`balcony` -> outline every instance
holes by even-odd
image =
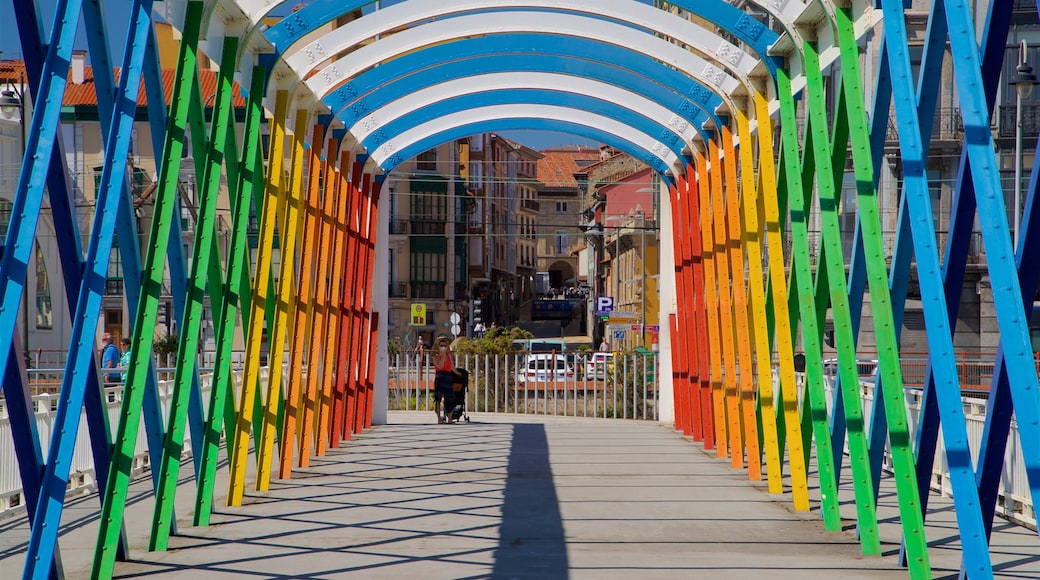
[[[524,209],[533,211],[538,212],[540,208],[540,203],[536,200],[524,199],[521,203],[521,208]]]
[[[937,109],[933,120],[932,135],[932,140],[955,140],[960,138],[964,133],[963,121],[959,110],[951,108]],[[889,119],[886,136],[886,140],[890,146],[898,146],[899,134],[899,129],[896,118],[893,114]],[[1012,121],[1012,135],[1014,130],[1014,126]]]
[[[443,221],[434,221],[416,220],[414,219],[410,221],[411,234],[429,234],[444,235],[446,232],[446,223]]]
[[[124,293],[124,280],[120,278],[110,278],[106,280],[104,292],[106,296],[122,296]]]
[[[1031,15],[1033,18],[1032,24],[1036,24],[1035,20],[1037,12],[1037,4],[1035,0],[1013,0],[1012,5],[1012,13],[1013,17],[1027,17]]]
[[[408,298],[408,283],[404,282],[389,282],[389,298]]]
[[[409,220],[395,219],[390,219],[389,228],[389,233],[392,235],[408,235]]]
[[[1040,133],[1040,103],[1023,103],[1022,112],[1022,121],[1023,137],[1035,139]],[[998,136],[1001,138],[1014,139],[1016,131],[1016,107],[1014,101],[1003,105],[1000,109],[998,121]]]
[[[445,282],[411,282],[411,298],[416,299],[442,299],[446,297]]]

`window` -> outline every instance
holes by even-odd
[[[556,212],[559,213],[566,213],[568,210],[568,203],[566,202],[556,202]]]
[[[410,197],[410,213],[413,234],[445,234],[445,225],[448,213],[448,199],[445,194],[437,193],[413,192]]]
[[[0,258],[3,254],[4,245],[12,214],[13,204],[9,201],[5,199],[0,199]]]
[[[36,254],[36,303],[37,307],[36,322],[37,329],[52,329],[52,309],[49,280],[42,251],[37,247]]]
[[[412,253],[410,257],[411,273],[411,280],[414,282],[437,282],[443,284],[446,280],[446,253]]]
[[[555,235],[555,242],[554,249],[556,255],[563,255],[567,254],[569,248],[567,231],[557,231]]]
[[[437,171],[437,153],[436,149],[431,149],[419,154],[416,158],[416,165],[415,167],[417,171]]]

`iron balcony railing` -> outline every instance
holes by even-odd
[[[406,298],[408,295],[408,282],[389,282],[389,298]]]
[[[998,122],[998,137],[1012,139],[1016,137],[1016,126],[1017,114],[1015,102],[1003,104],[999,111]],[[1023,136],[1035,139],[1040,133],[1040,103],[1032,102],[1023,104],[1022,113],[1022,126]]]
[[[952,108],[942,108],[936,110],[932,128],[932,139],[947,140],[955,140],[961,137],[964,131],[962,118],[959,110]],[[886,142],[892,146],[897,146],[899,139],[899,129],[896,118],[893,114],[889,119],[886,136]]]
[[[412,234],[435,234],[442,235],[446,233],[446,223],[442,221],[418,220],[414,219],[410,221],[410,229]]]
[[[437,299],[446,297],[446,284],[443,282],[411,282],[411,298],[428,298]]]
[[[397,219],[390,219],[389,230],[390,235],[403,235],[408,234],[409,220]]]

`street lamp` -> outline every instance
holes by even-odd
[[[1023,100],[1029,96],[1037,82],[1037,77],[1027,59],[1027,46],[1026,41],[1022,40],[1020,48],[1020,58],[1015,75],[1008,84],[1016,88],[1016,127],[1014,195],[1014,242],[1017,249],[1021,220],[1021,209],[1023,137]]]

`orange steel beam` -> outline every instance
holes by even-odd
[[[328,399],[322,389],[323,379],[329,375],[330,364],[328,355],[328,328],[329,314],[328,309],[330,290],[333,280],[330,275],[334,268],[333,254],[335,247],[335,237],[334,233],[341,190],[339,172],[332,169],[332,163],[327,160],[334,156],[335,142],[330,142],[330,153],[326,158],[325,188],[322,203],[320,218],[314,228],[318,236],[316,251],[317,255],[315,293],[312,298],[312,324],[308,331],[311,341],[308,357],[307,393],[309,401],[319,401],[319,409],[328,407]],[[311,422],[315,421],[317,417],[311,416]]]
[[[366,294],[366,304],[368,308],[369,333],[365,371],[365,408],[363,429],[371,428],[374,402],[374,372],[378,341],[378,313],[373,311],[372,301],[374,294],[374,281],[375,253],[378,230],[378,213],[381,190],[381,182],[371,184],[370,213],[368,221],[367,264],[367,280],[364,286]]]
[[[350,152],[346,151],[341,154],[339,167],[338,192],[336,216],[333,226],[334,245],[332,252],[332,271],[327,308],[325,335],[326,339],[325,358],[322,386],[320,390],[322,417],[320,422],[328,425],[328,440],[331,447],[338,447],[340,439],[339,434],[339,414],[342,405],[337,389],[342,386],[337,377],[342,375],[342,362],[337,357],[339,350],[342,300],[344,280],[347,268],[346,259],[347,238],[349,234],[349,212],[354,190],[349,182]]]
[[[728,126],[722,126],[721,133],[725,157],[725,190],[728,220],[728,251],[731,271],[737,350],[739,365],[739,393],[738,398],[743,421],[742,429],[749,479],[759,482],[762,478],[761,455],[758,436],[754,378],[752,370],[755,364],[751,348],[751,338],[752,328],[748,319],[749,309],[745,273],[745,262],[742,242],[743,234],[737,171],[737,156],[733,141],[733,136]],[[749,191],[748,199],[752,198]]]
[[[681,321],[686,335],[683,346],[687,353],[688,379],[688,391],[691,402],[691,424],[694,428],[693,436],[698,440],[703,441],[706,449],[712,449],[714,445],[710,407],[710,397],[706,400],[701,396],[700,389],[701,383],[707,379],[707,361],[701,361],[701,343],[707,339],[699,334],[696,324],[698,309],[702,308],[703,296],[703,283],[700,288],[696,286],[693,271],[695,261],[699,261],[700,235],[699,217],[694,210],[697,204],[696,176],[692,166],[688,166],[690,179],[684,182],[684,192],[680,200],[680,213],[683,217],[684,232],[682,249],[684,299],[685,307],[684,317]]]
[[[686,212],[691,233],[687,237],[687,255],[691,265],[686,271],[686,287],[690,289],[692,317],[689,322],[692,326],[692,332],[696,337],[696,356],[691,358],[697,363],[695,393],[699,400],[700,420],[705,449],[714,449],[716,444],[714,425],[711,384],[711,366],[705,288],[699,195],[697,183],[687,182],[688,193],[686,197]],[[699,178],[692,165],[687,165],[687,172],[698,182]]]
[[[308,163],[309,174],[305,205],[299,219],[304,226],[303,236],[304,242],[301,248],[299,272],[297,277],[296,298],[293,310],[293,331],[290,337],[289,377],[285,397],[285,408],[279,458],[278,478],[290,478],[292,469],[293,446],[296,438],[297,422],[301,417],[306,395],[302,386],[303,355],[307,334],[307,326],[311,308],[313,252],[309,251],[315,244],[315,222],[318,216],[319,177],[325,166],[319,156],[325,140],[325,125],[320,123],[313,126]],[[283,263],[282,268],[292,268],[292,264]]]
[[[338,434],[344,440],[350,440],[352,434],[351,423],[353,415],[354,392],[353,377],[355,370],[350,355],[352,339],[351,333],[354,316],[354,284],[356,284],[356,273],[359,218],[361,210],[363,190],[360,188],[363,165],[355,160],[351,177],[351,185],[352,193],[348,221],[345,258],[347,266],[343,286],[341,309],[340,341],[338,358],[341,369],[337,376],[338,394],[341,400],[340,427]]]
[[[675,280],[676,284],[676,314],[669,315],[669,329],[672,348],[673,403],[675,410],[675,428],[687,435],[693,435],[693,429],[690,420],[688,388],[689,367],[685,349],[680,346],[686,341],[685,328],[676,328],[677,320],[684,317],[687,306],[681,298],[686,295],[683,286],[682,230],[684,220],[679,211],[679,197],[684,188],[685,180],[681,174],[677,180],[677,184],[669,187],[669,200],[671,205]]]
[[[355,405],[354,417],[351,426],[354,433],[360,433],[365,425],[364,412],[367,408],[367,355],[366,346],[371,313],[367,290],[370,283],[369,268],[370,263],[369,238],[375,229],[372,224],[373,204],[372,174],[366,172],[362,178],[363,203],[362,201],[363,216],[359,223],[357,250],[357,280],[354,286],[355,294],[356,316],[353,328],[351,357],[357,370],[354,383]]]
[[[704,264],[705,310],[708,324],[710,367],[710,384],[712,400],[714,437],[717,457],[726,457],[728,451],[726,443],[726,423],[724,383],[724,366],[722,354],[721,324],[717,283],[717,274],[714,235],[711,214],[711,191],[707,160],[702,152],[697,153],[699,202],[702,244],[701,253]]]

